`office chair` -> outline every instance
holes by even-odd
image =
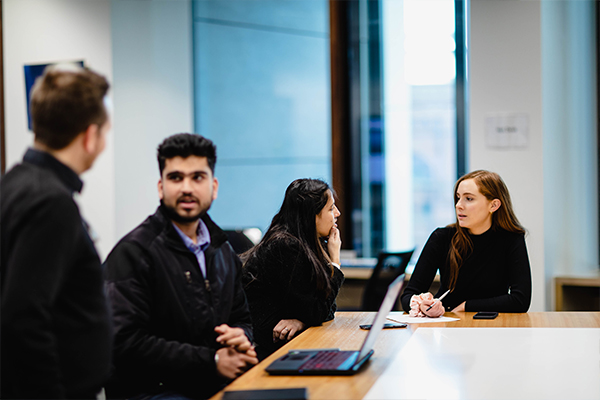
[[[224,230],[228,237],[228,240],[237,255],[239,255],[252,248],[256,243],[248,235],[248,230],[236,229],[231,229],[229,230]]]
[[[363,294],[361,311],[377,311],[382,303],[389,285],[395,278],[404,273],[414,251],[414,249],[406,252],[380,252],[377,263],[365,287]],[[399,310],[398,301],[396,301],[393,310]]]

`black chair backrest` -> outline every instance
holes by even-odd
[[[377,311],[379,308],[384,298],[388,287],[391,282],[400,275],[404,273],[414,251],[414,250],[403,252],[381,252],[378,257],[378,261],[370,278],[367,283],[363,294],[361,311]],[[396,301],[393,310],[399,310],[398,301]]]
[[[237,229],[235,230],[224,230],[228,237],[228,240],[237,255],[239,255],[250,249],[254,246],[254,243],[246,236],[242,230]]]

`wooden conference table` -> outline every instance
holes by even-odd
[[[345,350],[358,350],[368,332],[358,328],[359,324],[372,323],[375,312],[338,312],[335,319],[320,326],[310,328],[259,364],[227,386],[224,390],[240,390],[306,387],[310,399],[361,399],[365,396],[415,332],[421,327],[432,328],[503,328],[516,327],[535,328],[539,327],[556,328],[600,328],[600,312],[536,312],[516,314],[502,313],[494,320],[473,320],[473,312],[457,313],[445,313],[446,317],[461,318],[457,322],[411,324],[405,329],[386,329],[381,332],[374,346],[375,353],[371,359],[359,373],[353,376],[271,376],[263,370],[275,359],[287,353],[289,349],[338,348]],[[213,396],[212,400],[221,400],[223,391]]]

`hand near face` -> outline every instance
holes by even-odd
[[[327,245],[327,250],[332,262],[339,264],[340,260],[339,253],[340,255],[341,241],[339,231],[337,228],[337,219],[341,214],[335,204],[334,199],[330,190],[327,190],[328,200],[326,204],[316,216],[315,219],[317,237],[322,238],[328,238]]]
[[[218,357],[217,368],[217,372],[221,375],[229,379],[234,379],[241,375],[251,367],[257,364],[258,360],[255,352],[253,357],[247,353],[239,352],[231,347],[224,347],[216,351]]]
[[[340,252],[342,241],[341,243],[341,238],[340,233],[338,228],[334,226],[331,228],[327,242],[328,252],[332,262],[339,264],[340,262]]]
[[[291,340],[296,334],[304,329],[306,325],[302,321],[295,319],[282,319],[273,329],[273,341],[274,343],[281,340]]]

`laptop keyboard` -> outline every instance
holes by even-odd
[[[351,356],[353,355],[353,352],[339,351],[321,351],[313,357],[300,366],[299,370],[335,370],[345,361]]]

